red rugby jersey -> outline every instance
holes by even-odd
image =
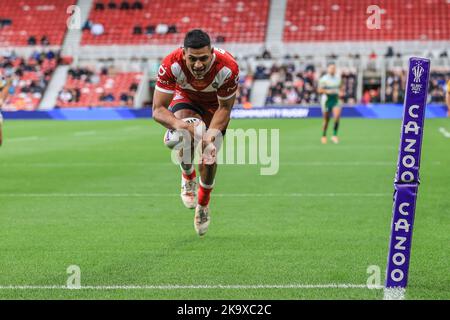
[[[196,79],[192,74],[186,65],[183,56],[182,48],[178,48],[168,55],[162,62],[159,68],[156,86],[156,90],[167,93],[171,93],[175,94],[174,100],[176,100],[178,95],[182,96],[189,99],[194,104],[204,108],[218,107],[218,99],[226,100],[232,97],[237,92],[239,77],[239,70],[238,65],[232,55],[226,51],[218,48],[214,48],[213,59],[208,70],[203,79]]]

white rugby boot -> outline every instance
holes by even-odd
[[[183,203],[186,207],[190,209],[194,209],[197,205],[197,183],[196,178],[195,178],[191,180],[185,179],[182,174],[181,187],[181,198]]]
[[[336,136],[332,136],[331,140],[332,140],[333,143],[338,144],[339,142],[339,138]]]
[[[210,207],[206,206],[197,205],[195,212],[194,221],[194,227],[196,231],[199,236],[203,236],[207,232],[210,222],[209,208]]]

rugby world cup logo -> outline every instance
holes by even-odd
[[[412,69],[414,77],[414,78],[413,82],[418,83],[421,81],[421,76],[423,75],[424,69],[422,66],[420,62],[418,62]]]

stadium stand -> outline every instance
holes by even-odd
[[[66,31],[66,21],[68,17],[66,11],[67,7],[75,3],[75,0],[2,0],[0,12],[0,46],[4,47],[9,46],[46,45],[61,45]]]
[[[136,1],[142,4],[142,10],[138,7],[133,8],[134,2],[98,0],[95,4],[83,29],[82,45],[117,45],[140,44],[180,44],[186,32],[191,29],[200,26],[211,35],[213,42],[264,42],[268,15],[269,0],[253,0],[249,1],[227,0],[214,0],[208,1],[194,0],[186,2],[182,2],[175,0],[150,0]],[[115,7],[111,8],[110,3],[116,3]],[[128,8],[124,7],[122,3],[128,3]]]
[[[363,41],[408,40],[450,40],[450,29],[448,25],[450,18],[450,2],[440,0],[408,0],[402,1],[380,0],[375,3],[381,8],[381,28],[374,30],[364,27],[355,27],[355,25],[365,26],[368,15],[363,15],[369,6],[375,4],[370,0],[288,0],[285,18],[284,35],[284,41],[290,42],[303,41]]]
[[[0,55],[0,74],[2,87],[8,87],[8,94],[2,106],[3,110],[36,110],[54,70],[57,66],[59,57],[57,53],[50,51],[40,52],[36,51],[28,58],[18,56],[13,53],[6,55]]]
[[[246,106],[250,106],[250,102],[251,92],[254,80],[253,81],[253,76],[249,74],[245,75],[240,75],[239,86],[238,92],[236,98],[236,103],[242,105]]]
[[[296,105],[300,104],[305,105],[317,104],[319,101],[319,97],[317,93],[317,88],[318,80],[324,72],[317,72],[314,66],[310,65],[306,66],[303,71],[293,63],[279,65],[275,64],[271,67],[269,75],[270,83],[265,105]],[[341,97],[344,103],[352,104],[356,103],[356,73],[351,70],[342,70],[343,89],[341,93]]]
[[[134,96],[138,88],[139,83],[141,79],[142,73],[134,72],[116,72],[105,68],[100,71],[95,71],[89,68],[73,68],[69,70],[69,75],[66,84],[58,96],[57,106],[62,107],[104,107],[133,106]]]
[[[200,27],[209,32],[213,43],[228,50],[242,61],[253,61],[241,64],[240,87],[236,102],[244,106],[279,105],[314,105],[318,103],[317,80],[329,60],[336,61],[344,83],[342,98],[345,104],[366,103],[403,103],[407,57],[411,53],[433,58],[429,99],[433,102],[443,102],[445,98],[444,84],[450,77],[447,47],[443,41],[450,39],[450,2],[446,0],[413,0],[397,1],[381,0],[376,3],[381,9],[381,30],[371,30],[365,27],[368,14],[365,9],[373,3],[368,0],[286,0],[287,6],[274,18],[284,16],[284,22],[280,22],[277,39],[282,40],[278,49],[267,42],[269,25],[278,23],[273,17],[274,0],[213,0],[206,2],[199,0],[184,1],[168,0],[97,0],[81,2],[83,11],[82,31],[72,29],[66,34],[67,7],[78,2],[73,0],[2,0],[0,15],[0,47],[14,48],[19,53],[10,55],[0,53],[0,88],[10,86],[7,99],[0,99],[4,109],[51,109],[55,104],[60,107],[129,106],[151,100],[152,87],[147,84],[155,78],[160,58],[181,43],[185,32],[195,27]],[[40,53],[33,53],[34,58],[26,58],[35,46],[61,46],[62,58],[48,59]],[[99,69],[100,60],[110,59],[117,70],[104,75]],[[74,38],[77,44],[80,50],[64,50]],[[133,58],[147,61],[136,68],[132,68]],[[97,71],[80,67],[80,65],[97,65]],[[413,43],[419,43],[420,52],[408,46]],[[139,92],[135,91],[136,83],[144,83]],[[79,36],[75,37],[63,37],[72,33]],[[67,70],[73,62],[66,81]],[[42,59],[36,59],[36,54],[42,55]],[[348,52],[341,48],[350,48]]]

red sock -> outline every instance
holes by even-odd
[[[200,184],[198,191],[198,204],[202,206],[207,206],[209,203],[210,198],[210,194],[212,191],[213,189],[211,185],[211,188],[206,188],[201,185],[203,184]]]
[[[196,178],[196,172],[194,169],[191,174],[187,174],[184,172],[182,172],[183,177],[187,180],[192,180]]]
[[[192,180],[196,178],[196,173],[195,168],[192,164],[191,169],[187,170],[184,170],[182,166],[180,166],[182,171],[182,176],[183,174],[184,179],[188,180]]]

